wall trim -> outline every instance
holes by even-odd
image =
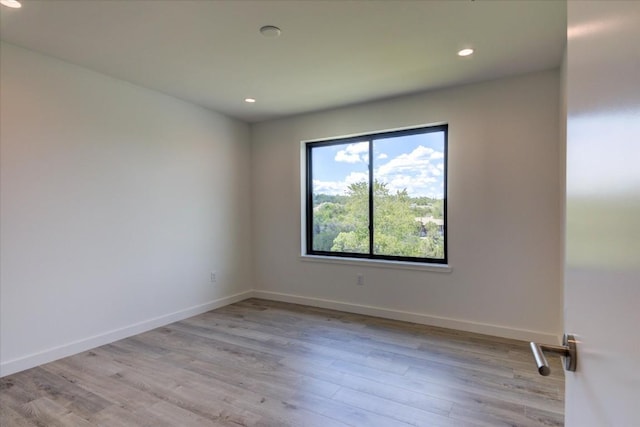
[[[303,254],[299,256],[299,260],[305,262],[311,262],[333,264],[355,265],[361,267],[369,267],[389,269],[415,270],[420,271],[425,271],[441,273],[451,273],[453,270],[450,264],[441,264],[400,261],[384,260],[364,258],[355,258],[332,256],[324,256]]]
[[[253,297],[276,301],[293,303],[354,313],[433,326],[483,334],[499,337],[527,341],[533,341],[547,343],[560,343],[561,337],[556,334],[508,327],[459,319],[450,318],[371,306],[290,294],[258,290],[254,290]]]
[[[250,290],[217,299],[161,316],[156,317],[90,337],[82,339],[1,363],[0,368],[0,377],[8,375],[28,369],[85,351],[104,345],[175,322],[218,308],[253,297],[253,291]]]

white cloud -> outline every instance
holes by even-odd
[[[319,194],[323,194],[336,195],[343,194],[344,183],[336,181],[327,181],[313,180],[313,189],[314,193]]]
[[[443,197],[443,191],[444,153],[428,147],[419,146],[410,153],[405,153],[391,159],[377,168],[374,173],[378,180],[385,183],[392,193],[406,189],[410,195],[416,196]],[[341,181],[327,181],[313,180],[314,192],[335,195],[341,195],[345,194],[349,185],[358,182],[368,181],[368,172],[352,172]],[[349,163],[368,162],[368,143],[358,143],[349,145],[336,154],[335,160]],[[377,159],[385,159],[390,156],[382,152]]]
[[[340,162],[353,163],[357,163],[361,161],[360,157],[358,154],[352,153],[348,153],[344,150],[340,150],[342,151],[338,151],[335,157],[335,161]]]
[[[368,161],[368,156],[369,146],[368,142],[362,142],[360,143],[350,144],[343,150],[338,151],[335,157],[335,161],[341,162],[352,163],[364,162]],[[366,153],[365,154],[361,156],[362,153]]]
[[[334,195],[344,195],[351,184],[361,182],[368,182],[368,172],[351,172],[345,179],[344,181],[323,181],[315,179],[313,181],[313,188],[315,193],[318,193]]]
[[[369,178],[369,176],[368,172],[352,172],[346,177],[345,181],[347,185],[351,185],[350,184],[364,181],[367,182]]]
[[[417,195],[435,197],[442,197],[443,190],[442,185],[442,177],[443,165],[442,161],[444,154],[431,148],[422,146],[419,146],[411,152],[399,155],[378,168],[375,172],[377,179],[386,183],[391,192],[401,191],[406,188],[410,195]]]

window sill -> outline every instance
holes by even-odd
[[[439,264],[415,263],[411,262],[395,261],[380,260],[356,258],[309,255],[299,255],[300,261],[333,264],[353,265],[380,268],[395,269],[411,270],[426,271],[442,273],[451,273],[453,268],[449,265]]]

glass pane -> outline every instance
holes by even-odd
[[[374,164],[374,254],[381,255],[444,259],[444,205],[445,187],[444,183],[445,165],[445,145],[444,132],[433,132],[422,134],[377,139],[373,142]]]
[[[368,172],[369,142],[359,142],[357,143],[312,147],[312,170],[313,224],[312,247],[314,251],[361,253],[369,253],[369,177]]]

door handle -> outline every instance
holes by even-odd
[[[565,369],[572,372],[576,370],[577,362],[577,357],[576,342],[573,335],[564,334],[563,339],[563,345],[561,346],[556,345],[538,344],[534,342],[530,342],[530,346],[540,375],[544,376],[548,376],[551,371],[543,351],[561,355],[564,359]]]

